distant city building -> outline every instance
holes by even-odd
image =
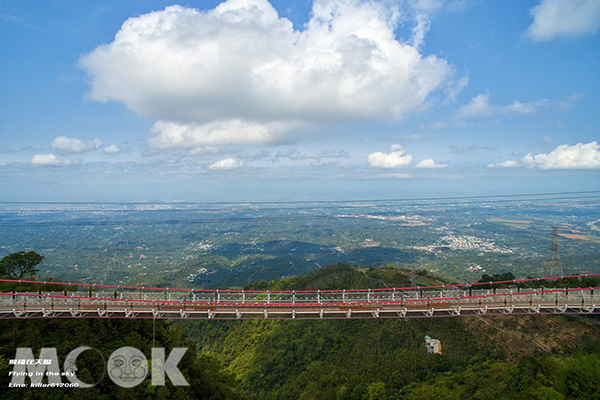
[[[368,239],[359,245],[363,248],[375,248],[380,247],[381,243],[379,242],[375,242],[371,239]]]
[[[437,354],[442,354],[442,346],[440,340],[436,339],[432,339],[432,338],[426,335],[425,338],[425,344],[427,348],[428,353]]]

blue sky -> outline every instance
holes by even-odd
[[[14,0],[0,4],[0,201],[217,200],[376,198],[470,194],[545,192],[600,189],[600,73],[600,2],[592,0],[415,0],[370,2],[351,0],[286,1],[240,0],[175,3],[160,1],[39,2]]]

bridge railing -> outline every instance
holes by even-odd
[[[451,296],[408,298],[400,300],[384,300],[339,302],[334,292],[328,294],[319,292],[291,293],[301,295],[301,302],[291,302],[285,298],[290,293],[255,293],[256,296],[273,296],[269,302],[258,302],[261,298],[250,298],[248,302],[231,302],[231,297],[218,302],[200,302],[180,300],[133,299],[132,292],[112,292],[110,297],[89,297],[80,292],[71,292],[52,295],[36,293],[0,293],[0,318],[47,317],[59,316],[74,317],[129,317],[152,318],[160,317],[175,318],[275,318],[299,318],[380,317],[429,316],[498,313],[537,313],[542,312],[563,313],[567,312],[588,313],[600,310],[600,288],[570,289],[520,291],[516,293],[493,291],[473,296]],[[363,291],[354,293],[355,298],[370,299],[371,293]],[[395,297],[397,293],[392,291],[391,295]],[[430,294],[440,294],[438,290]]]
[[[268,318],[274,314],[277,318],[293,318],[297,316],[310,318],[373,317],[385,316],[389,317],[455,315],[466,313],[483,315],[489,312],[510,314],[514,312],[529,313],[549,312],[554,313],[590,313],[600,310],[600,287],[590,288],[529,289],[525,288],[482,288],[494,282],[421,287],[347,290],[269,291],[218,290],[151,288],[135,286],[124,286],[62,283],[58,282],[43,282],[45,288],[49,285],[63,286],[64,290],[30,293],[0,293],[0,318],[71,316],[103,317],[186,318],[191,316],[195,318]],[[557,277],[496,282],[506,284],[555,279]],[[9,281],[15,283],[43,283],[32,281]]]
[[[511,289],[457,290],[409,291],[382,290],[344,291],[309,291],[287,292],[216,291],[188,292],[173,292],[169,291],[159,292],[126,291],[116,292],[95,292],[89,293],[85,291],[71,292],[64,291],[26,293],[22,297],[19,292],[11,294],[14,302],[29,301],[35,297],[50,298],[54,301],[68,301],[72,298],[85,297],[91,299],[107,299],[185,302],[199,303],[284,304],[357,303],[373,303],[427,300],[435,299],[439,300],[450,299],[480,298],[487,299],[502,298],[504,302],[514,298],[549,299],[565,299],[598,298],[600,290],[594,292],[593,288],[548,288],[546,289],[522,289],[518,291]],[[4,296],[4,302],[8,297]]]

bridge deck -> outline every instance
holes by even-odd
[[[444,290],[403,290],[389,289],[342,291],[293,291],[289,292],[206,290],[201,291],[145,290],[102,292],[83,291],[0,293],[0,318],[44,318],[77,317],[100,318],[220,318],[231,319],[254,318],[284,319],[289,318],[354,318],[446,316],[477,314],[482,315],[496,313],[515,314],[547,312],[552,313],[594,313],[600,311],[600,288],[569,288],[536,290],[532,289],[470,289],[460,290],[451,288]]]

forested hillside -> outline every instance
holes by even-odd
[[[35,320],[0,320],[0,398],[5,399],[31,400],[42,399],[149,399],[236,399],[240,397],[233,390],[234,380],[228,375],[219,370],[218,365],[208,355],[199,355],[194,344],[186,340],[180,325],[157,319],[155,328],[152,321],[108,319],[39,319]],[[174,347],[189,347],[177,367],[191,386],[173,386],[168,378],[165,386],[152,386],[150,372],[143,382],[133,388],[122,388],[107,377],[106,362],[113,351],[125,346],[130,346],[140,350],[150,359],[152,345],[156,347],[165,347],[167,356]],[[9,374],[13,369],[13,365],[9,365],[9,360],[14,359],[17,347],[31,347],[36,360],[42,347],[56,347],[61,372],[66,355],[71,351],[81,346],[88,346],[98,351],[86,351],[77,358],[77,378],[86,383],[97,383],[93,388],[62,388],[30,387],[28,378],[25,382],[29,387],[21,388],[8,387],[11,380]],[[155,342],[153,342],[153,327],[156,332]],[[68,383],[64,376],[61,382]]]
[[[534,316],[499,316],[443,318],[347,320],[221,321],[185,322],[185,330],[198,345],[201,352],[219,361],[224,369],[236,378],[240,392],[249,398],[264,399],[296,399],[472,398],[597,398],[600,388],[600,329],[593,323],[571,317],[538,315]],[[318,270],[311,275],[249,285],[247,289],[295,290],[398,286],[408,284],[407,274],[397,270],[385,270],[337,265]],[[428,354],[424,342],[425,334],[442,341],[443,354]]]

